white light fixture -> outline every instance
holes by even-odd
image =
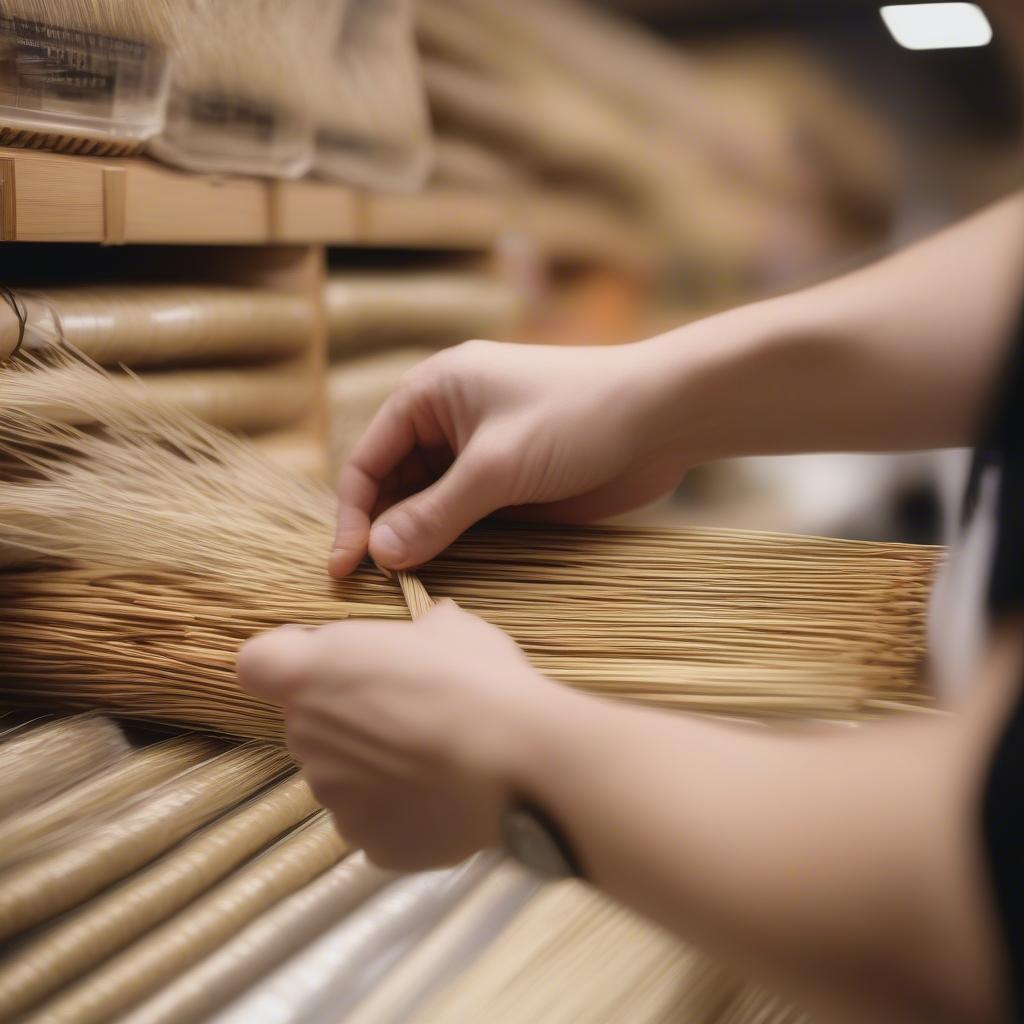
[[[882,6],[880,12],[884,23],[897,43],[906,49],[921,50],[963,48],[985,46],[991,41],[993,32],[985,14],[977,4],[962,2],[942,2],[890,5]]]

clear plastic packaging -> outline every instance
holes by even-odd
[[[147,43],[0,13],[0,145],[53,149],[96,155],[124,155],[135,151],[162,129],[168,85],[168,61],[162,49]]]

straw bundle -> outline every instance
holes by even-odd
[[[108,766],[128,752],[128,745],[119,728],[108,719],[94,716],[80,716],[14,731],[0,743],[0,816],[7,815],[34,801],[45,799],[92,773]],[[0,822],[0,830],[6,826],[7,822]]]
[[[0,961],[0,1019],[21,1013],[120,950],[183,907],[277,837],[313,814],[317,807],[303,779],[293,776],[195,835],[164,858],[62,920],[20,948],[5,961]]]
[[[105,1024],[151,995],[185,969],[193,965],[276,902],[302,887],[333,865],[346,853],[346,846],[325,811],[298,828],[255,861],[247,865],[176,916],[149,933],[79,982],[56,996],[25,1019],[33,1024]]]
[[[0,451],[21,462],[35,479],[0,483],[0,541],[65,560],[0,576],[8,603],[0,628],[0,688],[10,700],[89,707],[254,737],[281,737],[278,712],[238,693],[233,674],[236,647],[255,632],[283,623],[321,624],[348,616],[406,617],[406,605],[394,584],[369,568],[340,583],[328,579],[323,567],[335,510],[331,492],[279,470],[243,444],[169,408],[145,402],[106,406],[107,380],[96,370],[84,370],[77,393],[61,398],[102,428],[86,432],[31,411],[42,395],[22,402],[18,385],[32,370],[0,372]],[[473,531],[420,573],[431,594],[450,597],[511,633],[538,668],[560,681],[601,694],[670,707],[740,714],[859,715],[894,701],[912,700],[923,654],[927,594],[939,552],[933,548],[707,530],[568,529],[488,525]]]
[[[120,1024],[177,1024],[181,1021],[204,1019],[264,977],[272,969],[334,924],[395,877],[392,873],[375,867],[367,861],[364,854],[358,851],[259,917],[218,950],[176,979],[122,1020]]]
[[[787,1005],[760,990],[742,989],[729,974],[712,965],[671,936],[585,886],[573,882],[546,887],[461,976],[405,1019],[418,1024],[439,1024],[456,1021],[485,1020],[492,1024],[607,1024],[612,1021],[659,1024],[669,1021],[703,1024],[731,1023],[788,1024],[802,1018]],[[390,1018],[355,1016],[363,1024],[382,1024]],[[742,1002],[748,1014],[733,1018],[730,1009]]]
[[[0,821],[0,868],[37,851],[40,845],[50,845],[61,832],[78,825],[84,818],[96,816],[120,805],[130,798],[212,757],[217,749],[214,743],[199,738],[181,737],[154,744],[133,752],[53,797]],[[55,752],[35,759],[35,771],[49,761],[67,777],[68,764]]]
[[[344,1020],[350,1008],[363,996],[376,979],[383,964],[393,963],[408,953],[437,922],[495,866],[491,854],[480,854],[458,867],[415,874],[398,879],[359,908],[212,1019],[218,1024],[249,1024],[252,1020],[267,1024],[303,1024],[311,1020]]]
[[[337,272],[330,275],[325,286],[324,297],[332,355],[339,356],[360,350],[388,345],[440,347],[475,337],[500,338],[507,336],[517,325],[522,315],[522,298],[508,281],[478,273],[422,271],[379,274]]]
[[[265,359],[301,352],[306,346],[312,330],[313,307],[301,296],[210,285],[104,285],[51,288],[42,293],[19,296],[26,302],[30,323],[46,337],[64,337],[89,358],[106,365],[122,364],[134,368],[171,364]]]
[[[270,781],[284,769],[288,757],[272,747],[244,746],[219,756],[169,782],[98,827],[86,827],[68,837],[57,849],[13,866],[0,873],[0,939],[11,937],[76,905],[145,864],[196,829]]]

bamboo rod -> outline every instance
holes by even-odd
[[[50,288],[38,295],[30,293],[25,296],[30,321],[38,330],[64,337],[90,358],[101,364],[148,367],[166,364],[257,360],[299,353],[306,348],[313,329],[313,306],[304,297],[258,290],[209,285],[129,285],[123,284]]]
[[[25,1018],[26,1024],[104,1024],[135,1006],[219,946],[274,903],[303,887],[342,858],[347,848],[325,811],[293,832],[256,860],[249,864],[187,908]]]
[[[70,827],[76,827],[86,816],[95,821],[96,817],[122,804],[130,798],[214,756],[217,746],[208,740],[189,737],[180,737],[153,744],[131,753],[55,796],[0,821],[0,869],[26,857],[44,846],[49,846]],[[54,761],[66,773],[67,761]]]
[[[295,775],[190,838],[159,861],[76,911],[21,947],[5,961],[0,961],[0,1019],[22,1013],[118,952],[183,907],[277,837],[313,814],[318,808],[305,782]]]
[[[26,727],[13,733],[0,744],[0,817],[11,814],[29,803],[47,798],[85,777],[114,763],[129,751],[128,744],[117,725],[105,717],[85,715]],[[1,829],[7,822],[0,822]]]
[[[166,783],[150,796],[129,806],[124,813],[95,828],[84,827],[57,849],[0,872],[0,938],[8,938],[72,908],[156,857],[196,828],[209,821],[280,774],[287,763],[287,756],[273,748],[246,746],[225,753]]]
[[[374,866],[358,851],[260,916],[219,949],[174,980],[121,1020],[120,1024],[177,1024],[181,1021],[204,1019],[220,1009],[361,904],[396,876]]]

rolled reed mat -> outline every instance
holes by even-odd
[[[327,446],[310,430],[305,431],[281,431],[253,436],[249,440],[251,444],[272,462],[295,475],[323,481],[327,476]]]
[[[281,783],[196,834],[161,859],[111,891],[103,894],[21,946],[0,965],[0,1020],[21,1013],[79,977],[175,913],[277,837],[316,812],[317,806],[305,782],[297,775]]]
[[[501,338],[509,335],[517,326],[523,311],[522,298],[511,284],[497,277],[471,273],[406,271],[389,274],[333,273],[327,279],[324,296],[332,353],[337,357],[362,349],[388,345],[440,347],[472,338]]]
[[[247,865],[198,900],[25,1018],[26,1024],[104,1024],[145,999],[222,944],[269,907],[306,884],[340,860],[347,848],[326,812],[321,812],[310,822],[299,827],[256,860]]]
[[[335,501],[330,490],[282,471],[240,442],[172,409],[142,403],[121,406],[114,417],[92,402],[86,380],[73,397],[99,416],[100,429],[83,431],[0,402],[0,451],[23,460],[37,479],[0,483],[0,541],[69,562],[66,566],[41,565],[3,574],[6,611],[0,622],[0,688],[8,702],[45,701],[48,706],[86,706],[245,736],[281,738],[279,712],[238,692],[234,667],[237,646],[256,632],[286,623],[323,624],[351,615],[404,619],[408,609],[397,584],[369,567],[340,582],[329,580],[324,565],[333,529]],[[450,598],[512,634],[539,670],[581,689],[649,704],[750,717],[784,714],[823,718],[859,717],[898,702],[920,701],[917,684],[923,656],[927,595],[939,548],[700,529],[565,528],[494,524],[477,527],[417,574],[432,596]]]
[[[537,878],[514,863],[507,861],[502,863],[460,902],[396,967],[385,974],[353,1012],[345,1017],[346,1024],[401,1024],[424,999],[449,984],[505,926],[541,884]]]
[[[101,393],[94,394],[94,402],[108,415],[117,415],[124,409],[146,403],[175,405],[214,426],[237,431],[258,431],[293,425],[317,405],[319,383],[315,374],[303,364],[290,362],[241,368],[149,372],[142,376],[114,373],[107,376]],[[39,366],[31,373],[15,378],[0,367],[0,403],[15,402],[10,389],[19,387],[18,402],[34,405],[50,419],[83,426],[93,423],[93,414],[74,397],[76,390],[96,381],[86,366]]]
[[[430,350],[421,348],[400,348],[391,351],[352,358],[333,365],[329,371],[327,380],[330,427],[329,461],[332,477],[335,477],[383,403],[398,386],[409,370],[431,354]]]
[[[473,140],[452,135],[447,135],[434,139],[434,164],[430,182],[435,185],[487,191],[508,194],[525,184],[526,176],[523,170],[515,165],[513,160]]]
[[[314,307],[303,297],[253,289],[207,285],[140,285],[124,284],[53,288],[23,296],[31,322],[45,334],[64,337],[97,363],[137,368],[171,364],[257,360],[299,353],[308,346],[313,330]],[[0,333],[0,358],[3,343]]]
[[[55,796],[0,821],[0,868],[36,852],[40,846],[48,846],[70,826],[76,826],[84,817],[92,818],[122,804],[132,797],[208,759],[217,753],[217,745],[209,740],[189,737],[175,737],[132,752]]]
[[[213,1018],[209,1024],[245,1024],[256,1020],[264,1024],[318,1024],[342,1020],[381,972],[408,952],[438,920],[494,867],[494,855],[480,854],[458,867],[408,876],[398,879]]]
[[[84,715],[26,726],[9,734],[0,745],[0,816],[8,815],[29,803],[47,798],[113,763],[128,753],[130,747],[118,726],[107,718],[93,715]],[[0,821],[0,830],[7,823]]]
[[[95,828],[84,828],[59,848],[0,872],[0,939],[7,938],[47,920],[95,895],[108,885],[136,870],[197,828],[223,812],[280,774],[289,762],[286,755],[276,748],[248,745],[219,755],[130,804],[126,811]]]
[[[485,1021],[496,1024],[602,1024],[615,1021],[643,1024],[676,1020],[696,1024],[709,1024],[735,989],[726,979],[703,980],[707,962],[666,933],[579,883],[569,882],[547,887],[526,906],[472,966],[406,1020],[419,1024],[438,1024],[459,1021]]]
[[[411,23],[412,0],[346,0],[344,20],[337,45],[322,82],[312,79],[306,105],[316,124],[316,174],[367,188],[411,191],[423,186],[431,165],[430,126]]]
[[[342,918],[396,876],[369,863],[362,852],[356,852],[260,916],[212,954],[179,977],[121,1020],[119,1024],[178,1024],[182,1021],[203,1019],[218,1010]]]

